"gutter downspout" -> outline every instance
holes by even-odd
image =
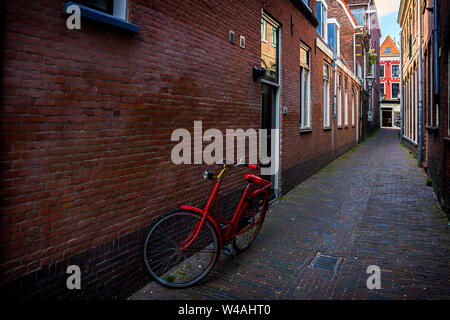
[[[336,118],[337,102],[337,64],[336,59],[333,59],[333,65],[332,63],[334,75],[334,89],[333,108],[333,112],[332,117],[333,119]]]
[[[421,28],[422,30],[421,23],[421,0],[417,0],[418,10],[418,17],[417,15],[418,21],[418,70],[419,74],[418,85],[419,111],[418,109],[419,115],[419,121],[418,125],[419,137],[419,149],[418,166],[422,168],[423,156],[423,136],[422,129],[423,113],[422,80],[422,49]]]
[[[335,133],[334,124],[334,119],[336,118],[337,100],[337,62],[336,53],[334,53],[332,67],[333,65],[334,79],[334,89],[333,108],[332,119],[331,123],[332,131],[332,147],[333,159],[334,157],[334,131]]]

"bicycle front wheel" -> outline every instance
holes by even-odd
[[[175,288],[179,288],[191,286],[205,277],[213,267],[217,260],[219,255],[219,240],[217,232],[211,222],[206,219],[196,239],[183,252],[181,249],[183,241],[189,238],[196,226],[202,220],[202,215],[194,212],[184,211],[180,209],[179,211],[171,212],[164,214],[154,221],[149,227],[144,237],[143,250],[143,257],[145,266],[150,275],[159,283],[165,286]]]

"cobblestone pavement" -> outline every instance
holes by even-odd
[[[134,294],[129,299],[450,299],[450,261],[448,253],[450,242],[449,224],[445,215],[437,205],[431,188],[426,186],[426,175],[417,167],[416,162],[398,142],[398,130],[382,129],[355,151],[346,154],[297,187],[270,208],[263,227],[257,239],[247,251],[238,256],[239,267],[232,257],[222,256],[210,275],[200,283],[192,288],[177,290],[166,289],[153,282]],[[316,268],[310,265],[317,252],[341,258],[335,272]],[[381,268],[381,290],[368,290],[366,283],[368,276],[366,268],[374,264]]]

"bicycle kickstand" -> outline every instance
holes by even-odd
[[[226,256],[233,256],[233,258],[237,266],[239,266],[239,263],[237,258],[236,251],[233,249],[225,246],[222,251]]]

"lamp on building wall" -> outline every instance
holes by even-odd
[[[375,83],[376,78],[373,76],[367,76],[366,78],[367,86],[369,94],[370,94],[371,90],[372,90],[373,86]]]
[[[256,66],[254,66],[252,72],[252,74],[254,81],[257,81],[257,79],[264,76],[266,72],[266,69],[262,67],[260,68],[259,68]]]

